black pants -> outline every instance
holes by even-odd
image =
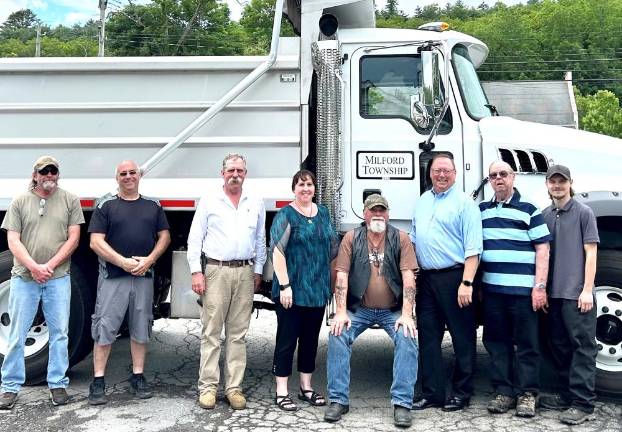
[[[416,310],[419,340],[420,356],[420,379],[423,397],[437,403],[443,403],[445,399],[445,373],[443,365],[441,346],[446,325],[451,336],[455,357],[455,364],[452,381],[453,395],[461,397],[470,397],[473,392],[473,384],[472,380],[474,364],[476,339],[476,330],[473,304],[463,308],[458,307],[457,298],[457,292],[462,280],[463,269],[459,268],[440,272],[432,272],[422,271],[417,280],[418,289],[416,301]]]
[[[513,397],[529,392],[536,394],[539,392],[539,351],[538,314],[533,311],[531,296],[526,296],[492,293],[485,293],[483,302],[484,310],[484,320],[483,343],[490,356],[491,361],[490,378],[495,393]]]
[[[276,376],[283,377],[290,376],[292,372],[292,363],[295,349],[298,344],[297,371],[303,373],[312,373],[315,369],[315,361],[317,352],[319,332],[323,321],[324,307],[306,307],[294,305],[288,309],[283,308],[277,298],[276,300],[277,330],[272,372]]]
[[[549,305],[548,322],[552,348],[563,391],[562,396],[571,402],[571,405],[583,411],[591,413],[594,409],[596,363],[597,347],[595,339],[596,327],[596,304],[588,313],[582,313],[577,306],[577,300],[555,299],[549,299]]]

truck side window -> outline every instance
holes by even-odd
[[[427,132],[415,126],[410,120],[410,106],[411,96],[420,94],[421,90],[420,82],[421,70],[421,64],[420,57],[416,55],[377,55],[362,57],[360,63],[360,95],[359,100],[360,115],[364,118],[402,118],[411,123],[419,133]],[[451,113],[448,109],[439,129],[439,133],[446,134],[451,131]]]

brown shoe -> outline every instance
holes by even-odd
[[[531,393],[527,392],[522,395],[518,397],[516,408],[516,416],[521,417],[530,418],[536,416],[536,396]]]
[[[239,410],[246,408],[246,398],[240,390],[234,390],[226,395],[226,400],[227,399],[232,409]]]
[[[212,409],[215,407],[216,401],[216,391],[214,390],[208,390],[200,395],[199,400],[199,404],[201,408],[206,409]]]

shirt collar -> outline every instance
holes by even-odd
[[[509,198],[502,202],[503,207],[504,206],[511,206],[516,207],[520,201],[521,196],[519,192],[516,188],[513,188],[513,192],[511,196]],[[494,194],[490,201],[488,207],[491,208],[496,206],[500,203],[496,201],[496,197]]]
[[[566,212],[570,210],[574,204],[574,198],[572,198],[561,208],[556,208],[555,206],[555,209],[559,212],[561,211]]]
[[[224,191],[224,187],[219,188],[219,198],[223,201],[227,203],[231,203],[231,201]],[[244,188],[242,188],[242,191],[239,202],[241,203],[243,201],[247,198],[247,194]]]
[[[433,187],[431,190],[432,194],[435,198],[442,198],[450,193],[456,186],[455,182],[451,187],[446,190],[447,191],[436,193]]]

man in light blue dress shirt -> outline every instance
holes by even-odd
[[[482,248],[482,232],[480,215],[475,203],[455,185],[456,169],[451,155],[441,153],[434,156],[431,162],[430,175],[433,188],[422,195],[417,203],[410,238],[414,244],[421,271],[417,283],[419,287],[416,300],[416,310],[420,347],[420,378],[422,385],[422,395],[413,405],[413,409],[420,410],[432,407],[442,407],[444,411],[456,411],[468,406],[473,390],[472,378],[476,339],[472,283],[476,273]],[[450,332],[456,358],[451,393],[446,399],[441,345],[446,325]]]

